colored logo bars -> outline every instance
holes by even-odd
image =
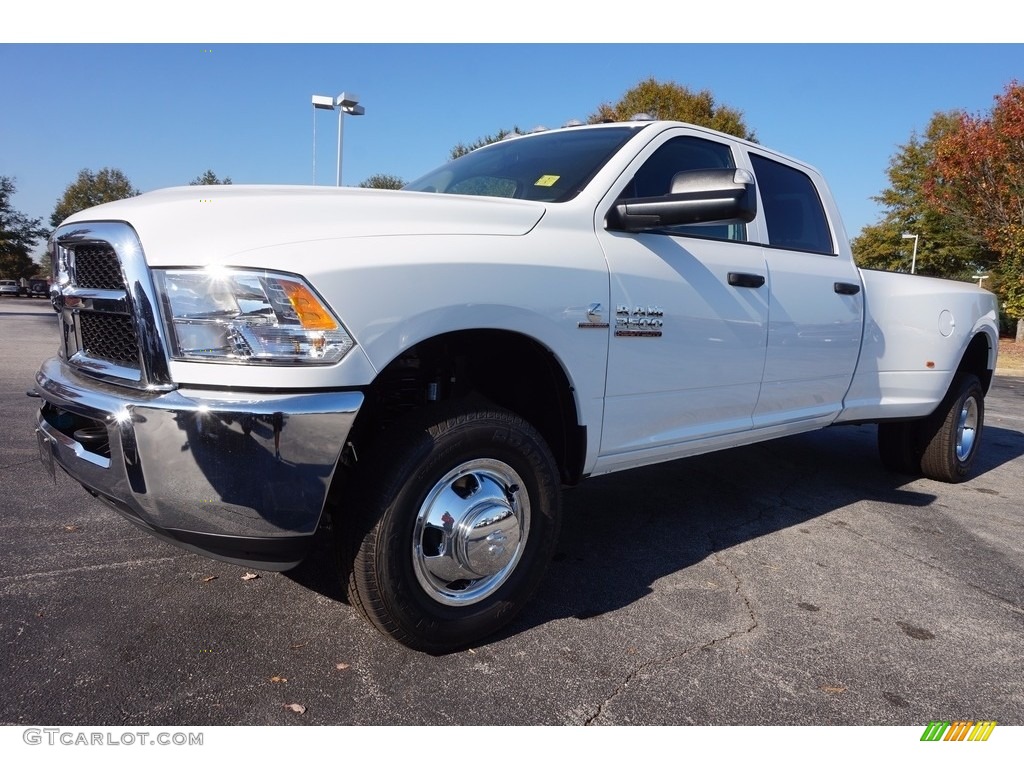
[[[995,721],[980,721],[976,723],[972,721],[931,721],[926,728],[920,739],[922,741],[987,741],[998,722]]]

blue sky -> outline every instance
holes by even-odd
[[[881,214],[871,197],[886,187],[885,169],[891,155],[938,110],[984,111],[1010,80],[1024,80],[1024,44],[749,44],[652,43],[488,44],[452,43],[352,44],[32,44],[0,43],[4,104],[0,117],[0,174],[17,177],[16,208],[46,223],[59,197],[81,168],[120,167],[142,191],[185,183],[208,168],[239,183],[309,184],[312,180],[312,94],[357,93],[366,108],[365,116],[345,119],[343,183],[355,184],[374,173],[390,173],[411,180],[445,161],[452,146],[515,125],[556,127],[573,118],[583,120],[603,101],[616,101],[628,88],[648,77],[712,91],[718,102],[741,110],[761,143],[817,166],[830,182],[851,237]],[[333,113],[317,114],[317,181],[334,184],[337,120]]]

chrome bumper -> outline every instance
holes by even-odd
[[[50,358],[37,373],[35,389],[44,402],[38,414],[37,432],[41,461],[53,471],[57,465],[104,502],[153,533],[196,551],[228,561],[270,569],[286,569],[301,561],[316,530],[337,463],[364,396],[358,392],[346,392],[281,395],[193,390],[150,392],[131,390],[79,377],[58,358]]]

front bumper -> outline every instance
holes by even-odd
[[[276,570],[291,568],[303,558],[316,531],[338,460],[363,399],[360,392],[273,394],[178,389],[167,393],[130,390],[78,376],[60,358],[50,358],[37,373],[35,389],[44,402],[38,414],[37,431],[41,460],[52,470],[58,465],[91,493],[154,534],[192,550],[235,563]]]

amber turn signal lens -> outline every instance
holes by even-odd
[[[286,280],[278,280],[298,316],[304,330],[336,330],[338,326],[331,314],[320,303],[307,287],[299,283]]]

